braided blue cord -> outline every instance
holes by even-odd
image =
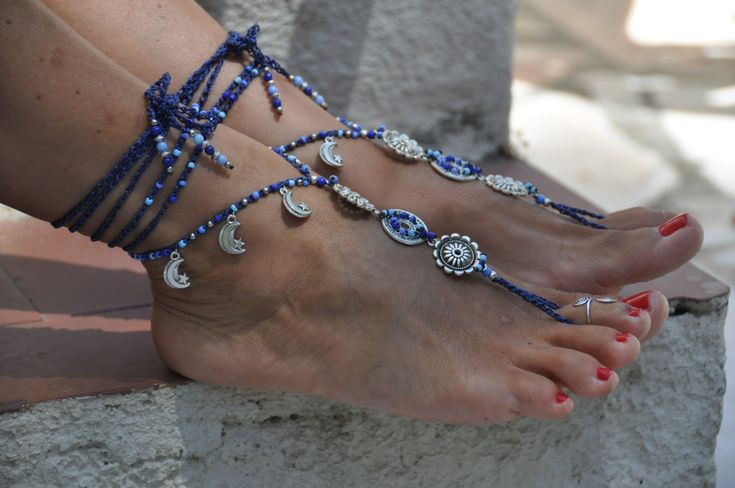
[[[527,302],[543,311],[548,315],[558,321],[564,323],[571,324],[573,321],[555,311],[562,307],[558,304],[517,286],[502,277],[496,276],[493,280],[493,282],[499,284],[512,293],[520,297]]]
[[[553,202],[548,206],[550,206],[562,214],[567,216],[588,227],[599,229],[606,229],[605,226],[590,221],[582,216],[583,215],[591,216],[591,217],[603,220],[604,216],[581,209],[574,208],[560,203]]]

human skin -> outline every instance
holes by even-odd
[[[602,231],[585,227],[531,203],[489,191],[482,185],[451,182],[438,176],[428,165],[398,163],[373,143],[363,140],[340,140],[339,150],[347,164],[338,171],[344,183],[362,193],[374,196],[377,204],[385,206],[400,200],[404,208],[418,212],[440,232],[459,232],[481,239],[490,251],[493,263],[518,277],[541,286],[570,291],[583,290],[599,293],[616,292],[626,284],[651,280],[677,268],[694,256],[701,246],[703,230],[695,218],[687,216],[687,225],[666,237],[657,228],[676,216],[670,213],[642,208],[633,208],[611,214],[603,221],[609,230]],[[160,77],[162,61],[175,80],[184,80],[226,38],[226,33],[201,7],[191,0],[135,0],[119,2],[44,0],[46,4],[84,37],[127,70],[149,83]],[[332,115],[320,108],[280,75],[275,75],[285,109],[283,116],[276,116],[260,83],[255,83],[228,115],[225,124],[267,145],[276,146],[307,134],[341,127]],[[333,170],[322,163],[317,154],[319,143],[297,149],[295,154],[321,171]],[[242,69],[242,60],[228,60],[216,86],[220,92]]]
[[[640,353],[640,338],[648,337],[661,328],[669,308],[663,295],[651,291],[633,301],[593,305],[593,325],[585,325],[584,308],[569,305],[581,295],[532,285],[499,267],[499,273],[564,305],[560,312],[575,321],[574,326],[557,323],[519,298],[474,277],[451,279],[434,266],[429,252],[398,245],[386,237],[372,218],[349,218],[335,196],[319,190],[299,189],[297,198],[307,200],[314,213],[307,221],[296,222],[282,208],[278,198],[268,198],[242,211],[243,231],[249,252],[239,257],[222,253],[210,235],[186,247],[186,265],[193,284],[185,290],[173,290],[162,283],[160,262],[145,263],[153,295],[152,333],[160,355],[171,368],[190,378],[220,385],[258,387],[297,391],[416,418],[450,422],[493,423],[525,416],[552,418],[569,414],[574,404],[560,388],[584,398],[609,394],[620,380],[613,370],[630,364]],[[55,220],[87,192],[147,125],[142,95],[148,85],[100,52],[39,1],[1,3],[0,9],[0,62],[7,74],[0,78],[0,139],[5,154],[0,170],[0,201],[41,219]],[[192,174],[187,188],[145,245],[146,250],[170,244],[222,206],[267,183],[294,175],[293,170],[263,144],[223,125],[212,141],[240,165],[229,174],[204,164]],[[152,174],[139,183],[106,240],[134,213],[153,181]],[[88,235],[105,213],[108,202],[81,231]]]

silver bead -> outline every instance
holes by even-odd
[[[191,233],[189,237],[190,237],[190,240],[194,240],[196,239],[196,235],[195,233]]]
[[[212,228],[214,225],[215,224],[211,221],[208,221],[207,224],[208,228]]]

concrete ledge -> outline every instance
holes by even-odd
[[[704,303],[684,299],[673,302],[675,313],[660,336],[651,341],[638,363],[621,372],[621,387],[604,400],[576,400],[576,409],[569,418],[553,422],[523,420],[506,426],[482,427],[440,425],[408,420],[292,394],[219,388],[194,383],[120,395],[68,399],[40,404],[26,410],[0,415],[0,487],[116,486],[128,487],[346,487],[418,486],[447,487],[489,486],[506,487],[549,487],[714,486],[714,440],[719,427],[722,394],[724,390],[724,350],[722,335],[727,299],[720,297]]]

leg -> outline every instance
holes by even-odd
[[[650,280],[682,265],[698,251],[702,238],[701,226],[691,217],[684,228],[669,236],[662,235],[656,227],[675,216],[645,209],[631,209],[613,214],[605,221],[610,231],[602,232],[580,226],[534,205],[490,192],[480,185],[448,183],[424,165],[398,164],[373,144],[363,140],[340,142],[339,151],[349,163],[339,171],[343,181],[363,193],[373,195],[377,203],[400,201],[408,208],[424,208],[426,216],[437,222],[453,221],[455,231],[480,236],[492,249],[494,262],[520,277],[540,285],[568,290],[584,289],[601,293],[613,291],[628,283]],[[225,32],[195,2],[160,0],[155,7],[142,0],[119,3],[46,1],[47,4],[91,42],[141,79],[151,81],[159,76],[158,62],[164,57],[180,80],[201,62],[225,38]],[[276,118],[259,86],[247,91],[245,100],[228,116],[227,125],[268,145],[278,145],[306,134],[340,127],[333,117],[317,106],[285,79],[278,83],[287,111]],[[316,155],[317,143],[298,150],[296,155],[326,171]],[[236,63],[227,63],[221,76],[221,88],[242,68]],[[158,55],[142,58],[138,52],[153,48]],[[136,26],[136,35],[130,35],[130,23]]]
[[[389,242],[367,219],[346,219],[326,193],[301,190],[315,213],[304,225],[296,225],[272,198],[247,209],[244,233],[251,247],[246,258],[220,253],[213,239],[196,240],[186,250],[190,273],[197,286],[174,291],[161,283],[161,265],[147,264],[154,296],[153,333],[159,352],[170,367],[191,378],[226,385],[286,389],[372,407],[412,417],[457,422],[498,422],[524,415],[547,418],[568,414],[573,402],[558,390],[560,385],[583,397],[607,395],[619,381],[612,369],[632,363],[640,349],[636,336],[620,332],[630,330],[641,336],[664,322],[667,304],[662,295],[652,292],[643,311],[620,302],[596,307],[593,326],[560,326],[502,289],[444,277],[421,252]],[[0,42],[10,47],[0,52],[0,61],[10,74],[0,80],[0,100],[12,110],[0,113],[7,160],[2,167],[2,201],[46,219],[56,218],[90,187],[114,159],[145,125],[140,96],[146,85],[119,68],[72,31],[39,2],[28,1],[0,6]],[[263,146],[222,126],[216,134],[216,143],[243,165],[229,175],[203,169],[193,174],[186,194],[145,244],[154,247],[169,243],[217,209],[249,189],[292,174],[293,170]],[[582,309],[568,305],[560,311],[582,324],[585,320]],[[555,299],[570,302],[576,297],[556,291]],[[138,205],[146,195],[144,190],[130,198]],[[35,172],[28,168],[27,161],[35,161]]]

